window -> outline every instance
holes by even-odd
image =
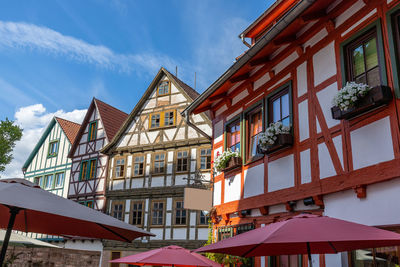
[[[290,102],[289,90],[289,86],[286,86],[285,88],[281,90],[277,93],[269,98],[268,99],[268,120],[269,124],[271,123],[280,122],[284,125],[286,126],[290,126],[291,125]]]
[[[227,148],[231,149],[233,151],[239,150],[240,152],[240,121],[239,119],[231,123],[227,126]]]
[[[120,202],[113,202],[112,205],[112,216],[117,219],[122,220],[124,220],[124,203]]]
[[[175,112],[173,111],[169,111],[164,113],[164,126],[170,126],[174,125],[174,121],[175,115],[174,117]]]
[[[169,82],[167,81],[163,81],[159,84],[158,89],[158,96],[160,96],[169,94]]]
[[[92,179],[96,178],[96,164],[97,160],[96,159],[92,159],[90,160],[86,160],[81,162],[81,166],[80,179],[81,181],[85,180]]]
[[[188,170],[188,160],[189,162],[188,156],[188,152],[186,151],[178,151],[177,154],[177,167],[176,171],[179,172],[189,171]]]
[[[207,149],[201,149],[200,152],[200,169],[211,169],[211,149],[209,148]]]
[[[90,159],[90,163],[89,167],[90,167],[89,171],[89,175],[88,179],[92,179],[96,178],[96,161],[97,163],[96,159],[92,159],[91,161]]]
[[[153,202],[152,204],[151,223],[153,225],[163,225],[164,215],[164,202]]]
[[[154,173],[156,174],[160,173],[164,173],[165,169],[165,154],[163,153],[161,154],[155,154],[154,157]]]
[[[113,251],[111,253],[111,260],[113,260],[121,258],[121,252]],[[110,267],[120,267],[120,264],[118,263],[110,263]]]
[[[48,157],[53,157],[57,155],[58,150],[58,146],[59,142],[57,141],[54,141],[50,142],[49,146]]]
[[[380,68],[378,54],[378,46],[376,28],[359,37],[352,41],[345,47],[347,72],[347,77],[346,77],[348,81],[354,81],[358,83],[364,83],[369,85],[373,87],[381,84]]]
[[[34,184],[38,186],[42,186],[42,179],[43,181],[42,177],[35,177],[34,180]]]
[[[151,124],[150,128],[156,128],[160,127],[160,115],[159,113],[157,114],[152,114],[151,117]]]
[[[95,122],[91,122],[89,125],[88,137],[88,141],[92,141],[92,140],[96,139],[97,125],[97,121],[93,121]]]
[[[186,225],[187,219],[187,212],[185,208],[184,210],[184,202],[182,201],[176,201],[175,204],[175,220],[174,218],[175,225]]]
[[[171,110],[173,111],[168,111],[150,114],[150,129],[162,127],[174,126],[176,122],[176,110]]]
[[[54,185],[54,175],[52,174],[50,175],[46,175],[45,178],[45,189],[52,189]]]
[[[63,187],[64,183],[64,173],[58,173],[56,174],[55,183],[55,187],[58,188]]]
[[[145,156],[136,156],[134,159],[134,176],[140,176],[144,175],[144,162]]]
[[[94,202],[93,200],[90,200],[86,201],[78,201],[78,203],[85,206],[93,209],[94,207]]]
[[[125,159],[123,158],[121,159],[116,159],[115,172],[115,177],[119,178],[124,177],[125,165]]]
[[[131,211],[131,224],[136,225],[142,225],[143,223],[143,213],[144,215],[143,209],[144,205],[143,202],[132,202]]]
[[[209,218],[208,214],[205,214],[207,213],[203,211],[199,211],[198,224],[201,225],[208,225]]]
[[[259,139],[259,133],[262,132],[263,127],[262,126],[262,111],[261,107],[258,107],[253,110],[247,114],[246,118],[247,130],[247,159],[251,159],[257,155],[257,147]]]

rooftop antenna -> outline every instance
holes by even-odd
[[[178,66],[176,66],[176,71],[175,76],[178,77]]]
[[[196,89],[196,71],[194,74],[194,89]]]

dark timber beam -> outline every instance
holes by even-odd
[[[250,73],[248,72],[246,73],[245,73],[241,75],[231,78],[230,81],[231,83],[235,83],[248,79],[250,77]]]
[[[258,58],[257,59],[251,60],[249,64],[250,64],[251,67],[255,67],[256,66],[265,64],[270,63],[270,61],[268,56],[264,57]]]
[[[327,15],[325,10],[324,9],[312,13],[301,16],[301,20],[305,23],[306,23],[318,20],[326,16]]]
[[[296,41],[297,40],[297,36],[294,34],[292,35],[284,36],[273,41],[274,45],[278,46],[292,43]]]
[[[212,102],[212,101],[219,100],[219,99],[227,96],[227,93],[225,92],[222,93],[210,96],[208,99],[208,100]]]

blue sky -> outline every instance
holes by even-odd
[[[141,0],[53,0],[45,1],[27,0],[23,1],[0,1],[0,119],[7,117],[15,120],[25,129],[23,143],[25,149],[21,150],[22,143],[16,149],[16,159],[6,173],[14,173],[38,138],[43,129],[54,115],[77,121],[81,119],[93,96],[129,113],[162,65],[174,73],[178,65],[178,77],[190,85],[194,85],[194,73],[197,73],[197,91],[202,92],[225,71],[246,48],[237,36],[271,4],[272,0],[253,0],[249,1],[237,0]]]

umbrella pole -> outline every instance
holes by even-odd
[[[6,233],[4,239],[1,252],[0,255],[0,267],[2,267],[5,259],[7,249],[11,234],[13,226],[14,226],[15,219],[17,214],[19,213],[20,209],[15,207],[9,207],[10,211],[10,216],[8,225]]]
[[[311,254],[310,245],[308,241],[307,244],[307,250],[309,263],[309,267],[312,267],[312,261]]]

